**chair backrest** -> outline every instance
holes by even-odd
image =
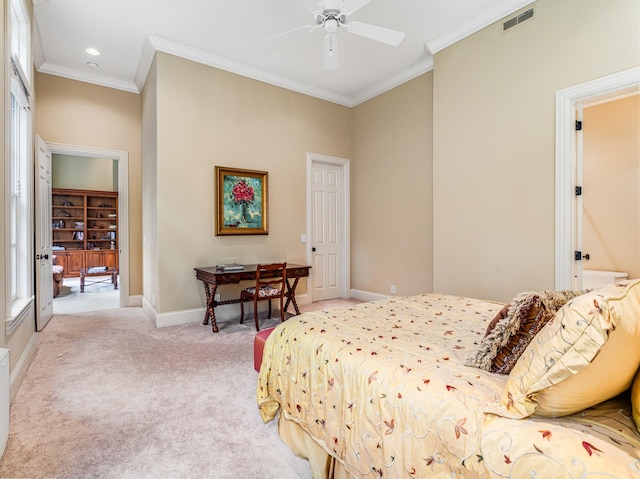
[[[286,262],[282,263],[262,264],[257,265],[256,272],[256,291],[259,291],[260,288],[264,286],[270,286],[280,290],[284,293],[286,278]]]

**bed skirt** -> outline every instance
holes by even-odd
[[[278,431],[281,438],[294,453],[298,456],[308,460],[313,474],[313,479],[353,479],[353,476],[348,473],[342,463],[325,451],[326,447],[310,436],[299,424],[292,420],[286,419],[281,411],[278,420]]]

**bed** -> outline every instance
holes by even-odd
[[[551,306],[532,291],[525,295],[528,303],[518,311],[519,319],[497,354],[506,353],[497,361],[494,347],[487,348],[487,339],[514,317],[515,300],[506,305],[489,301],[438,294],[397,297],[336,309],[305,313],[280,324],[266,341],[257,387],[258,409],[265,423],[277,418],[280,436],[296,454],[309,459],[314,478],[497,477],[573,478],[596,477],[640,477],[640,434],[633,415],[640,424],[640,387],[633,383],[640,364],[640,280],[631,280],[581,294]],[[510,361],[509,373],[494,372],[497,362],[501,366]],[[486,366],[486,349],[492,350],[493,364]]]

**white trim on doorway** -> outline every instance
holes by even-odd
[[[342,286],[341,297],[345,299],[350,297],[350,160],[342,158],[313,153],[307,153],[307,207],[306,236],[307,240],[306,249],[307,264],[313,264],[313,260],[312,243],[311,239],[313,234],[312,215],[313,202],[312,193],[313,189],[312,178],[313,163],[333,165],[340,167],[342,175],[342,226],[341,230],[342,236],[341,241],[342,249],[341,253],[343,259],[340,272],[341,276]],[[307,294],[309,303],[313,302],[313,280],[311,274],[307,280]]]
[[[596,101],[608,96],[627,94],[630,89],[638,90],[640,83],[640,67],[636,67],[561,90],[556,93],[556,222],[555,255],[555,290],[573,289],[575,272],[574,249],[577,243],[576,232],[576,210],[575,183],[577,164],[577,154],[575,140],[575,131],[576,111],[578,104]]]
[[[128,152],[124,151],[46,142],[53,154],[71,155],[92,158],[102,158],[118,161],[118,212],[119,246],[119,284],[120,294],[119,303],[120,307],[135,306],[140,306],[139,302],[132,299],[129,293],[129,231],[128,170]]]

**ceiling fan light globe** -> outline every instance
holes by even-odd
[[[324,26],[326,32],[329,33],[333,33],[337,30],[338,26],[338,20],[334,18],[330,18],[325,21]]]

